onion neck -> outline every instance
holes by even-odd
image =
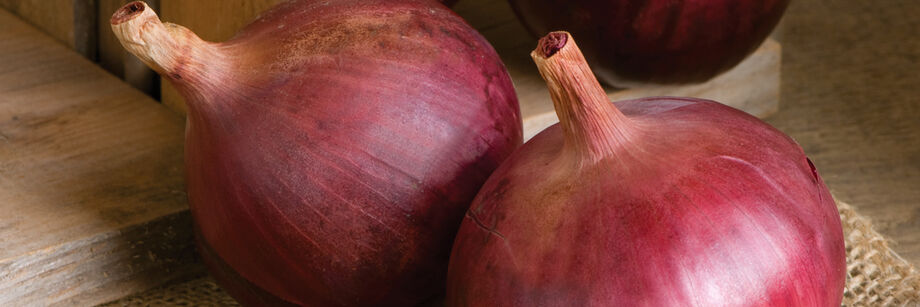
[[[159,74],[171,80],[185,94],[199,97],[206,96],[209,91],[220,87],[220,76],[224,75],[228,67],[225,54],[218,44],[204,41],[187,28],[171,23],[162,23],[156,13],[143,1],[135,1],[124,6],[115,12],[110,21],[114,33],[126,50],[133,54]]]
[[[552,32],[541,39],[537,47],[531,54],[542,76],[547,83],[556,112],[563,130],[566,148],[582,156],[582,159],[595,162],[613,155],[620,148],[629,142],[633,129],[633,123],[611,103],[605,91],[594,76],[582,53],[568,32]]]

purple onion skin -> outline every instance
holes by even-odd
[[[473,197],[492,171],[522,143],[522,127],[517,99],[506,69],[489,43],[456,14],[433,0],[307,0],[285,2],[265,13],[227,42],[207,44],[182,27],[161,25],[143,4],[131,3],[111,19],[125,45],[177,86],[189,108],[185,150],[189,201],[205,259],[220,284],[244,304],[267,305],[280,301],[307,306],[410,306],[442,293],[451,242]],[[141,39],[145,44],[129,43]]]
[[[260,306],[291,307],[298,306],[266,291],[266,290],[239,275],[234,269],[224,262],[221,258],[208,244],[198,231],[195,231],[196,239],[196,248],[211,277],[218,281],[221,288],[228,293],[239,303],[244,306]]]
[[[777,24],[790,0],[509,0],[521,21],[532,33],[542,36],[550,31],[563,30],[570,32],[579,39],[579,43],[593,70],[603,82],[615,86],[621,86],[642,83],[674,84],[703,82],[735,66],[758,47]]]
[[[509,77],[491,46],[451,11],[416,1],[301,1],[274,10],[239,34],[227,47],[242,50],[275,44],[276,39],[306,33],[327,41],[311,41],[310,56],[293,65],[288,76],[266,76],[262,88],[245,96],[219,95],[213,99],[224,106],[211,109],[207,102],[191,102],[187,147],[190,199],[194,216],[206,240],[227,263],[248,280],[289,301],[312,306],[413,305],[442,291],[451,241],[469,203],[486,178],[521,141],[521,126],[517,102]],[[345,19],[393,14],[367,25],[350,26]],[[285,31],[273,30],[283,23]]]
[[[451,255],[446,306],[840,306],[846,271],[844,243],[839,216],[829,191],[800,147],[792,139],[754,117],[712,101],[684,98],[655,97],[614,103],[634,124],[632,141],[618,144],[618,151],[597,163],[584,163],[567,151],[561,125],[551,126],[521,147],[491,176],[474,201],[460,229]]]
[[[654,97],[610,103],[569,32],[553,32],[541,39],[532,56],[548,86],[560,123],[548,128],[522,146],[492,174],[472,204],[454,242],[448,274],[447,306],[840,306],[846,277],[846,259],[841,221],[832,196],[804,152],[792,139],[755,117],[713,101],[692,98]]]

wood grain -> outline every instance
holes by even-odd
[[[97,0],[97,16],[98,52],[98,65],[120,78],[124,78],[124,63],[127,53],[115,36],[109,25],[109,20],[114,12],[130,0]]]
[[[96,54],[96,19],[95,0],[0,0],[0,7],[14,13],[53,37],[58,41],[68,46],[88,58],[93,59]]]
[[[0,274],[0,306],[92,305],[154,286],[200,269],[187,266],[193,254],[182,169],[183,120],[64,46],[4,10],[0,11],[0,80],[0,213]]]

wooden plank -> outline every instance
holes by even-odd
[[[127,54],[128,54],[114,35],[109,25],[109,20],[114,12],[130,0],[98,0],[97,20],[98,48],[98,64],[105,69],[120,78],[124,78],[124,62]]]
[[[69,47],[88,58],[94,59],[96,52],[96,19],[95,0],[0,0],[0,7],[16,14],[30,23]]]
[[[530,53],[536,45],[536,41],[517,20],[507,1],[468,0],[460,2],[453,8],[487,38],[500,54],[513,80],[521,105],[524,127],[525,141],[552,124],[558,122],[546,87],[530,57]],[[740,109],[759,117],[763,117],[777,111],[779,103],[780,87],[781,46],[776,41],[767,40],[762,46],[744,61],[734,68],[705,83],[691,85],[649,86],[624,90],[611,88],[606,89],[611,100],[618,100],[650,96],[688,96],[712,99]]]
[[[184,191],[182,152],[184,120],[8,12],[0,10],[0,88],[0,213],[0,293],[0,306],[92,305],[113,299],[200,271],[197,266],[188,266],[193,258],[190,222]]]
[[[109,21],[113,13],[132,0],[97,0],[97,14],[98,58],[99,65],[105,69],[139,90],[153,97],[159,97],[159,76],[132,54],[128,53],[114,35],[109,25]],[[158,9],[158,0],[147,0],[145,1],[151,8]]]
[[[263,11],[282,1],[283,0],[198,0],[194,1],[174,0],[160,0],[161,9],[158,13],[162,20],[182,25],[192,30],[204,40],[217,42],[224,41],[230,38],[240,29],[251,22]],[[161,102],[182,115],[187,112],[184,99],[166,79],[161,79]]]

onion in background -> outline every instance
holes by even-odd
[[[790,0],[509,0],[525,27],[538,36],[550,31],[565,30],[579,38],[579,43],[593,70],[601,80],[610,85],[624,87],[639,85],[645,83],[696,83],[705,81],[735,66],[758,47],[777,24]]]

